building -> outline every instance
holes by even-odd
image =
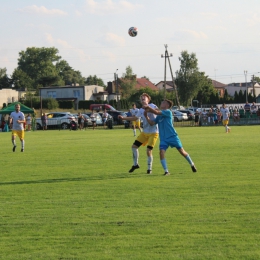
[[[5,89],[0,89],[0,108],[2,108],[4,103],[7,105],[10,103],[12,103],[18,101],[21,97],[21,92],[15,89],[9,88],[3,88]]]
[[[70,86],[52,86],[48,87],[40,88],[40,93],[39,93],[41,98],[53,98],[59,101],[62,100],[69,100],[74,101],[75,107],[77,110],[79,101],[84,100],[92,100],[109,101],[109,95],[107,91],[104,91],[104,87],[95,85],[86,86],[72,85],[74,86],[68,85]]]
[[[149,88],[154,91],[159,91],[159,88],[146,78],[137,78],[136,75],[133,75],[133,79],[137,80],[136,81],[136,85],[135,83],[134,88],[135,90],[139,90],[142,88]],[[107,83],[107,90],[109,94],[110,95],[114,95],[115,98],[113,99],[117,100],[120,99],[122,93],[122,89],[120,87],[120,81],[121,81],[125,80],[121,78],[122,79],[118,79],[118,82],[115,81]],[[110,101],[112,99],[111,97]]]
[[[226,84],[224,84],[215,80],[212,80],[212,83],[215,89],[218,93],[219,97],[223,97],[224,96]]]
[[[169,92],[174,91],[174,89],[173,82],[171,81],[166,81],[166,91]],[[155,85],[157,86],[159,90],[164,90],[164,81],[161,81]]]
[[[233,97],[235,94],[236,91],[237,93],[237,95],[240,91],[241,90],[243,94],[246,89],[247,89],[249,95],[250,92],[253,97],[254,91],[255,89],[255,96],[256,96],[260,95],[260,85],[257,83],[255,83],[254,86],[252,82],[250,82],[244,83],[246,82],[242,83],[231,83],[225,86],[226,89],[229,95]]]

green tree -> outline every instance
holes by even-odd
[[[199,71],[198,66],[198,61],[194,52],[190,54],[186,51],[182,51],[181,53],[181,57],[179,57],[180,64],[180,68],[177,72],[177,77],[176,82],[178,90],[178,94],[180,99],[180,102],[184,105],[188,105],[193,97],[197,95],[198,92],[201,87],[200,82],[202,75]]]
[[[198,82],[199,88],[197,96],[195,96],[195,100],[197,100],[201,103],[199,104],[207,104],[212,103],[211,99],[216,100],[216,95],[217,91],[215,90],[211,79],[204,75],[204,72],[201,72],[197,73],[197,74],[199,81]]]
[[[136,84],[136,76],[133,72],[132,68],[129,66],[127,67],[126,68],[126,73],[123,74],[121,79],[118,79],[121,91],[121,94],[123,98],[126,98],[130,96],[134,89],[134,87]]]
[[[26,89],[30,90],[34,89],[34,83],[33,79],[28,76],[27,73],[26,73],[20,69],[16,68],[13,73],[12,75],[12,79],[14,86],[15,89],[19,89],[24,88],[22,89],[28,88]]]
[[[91,75],[87,77],[85,81],[85,84],[88,85],[96,85],[105,87],[105,85],[102,79],[97,77],[96,75],[93,76]]]
[[[67,61],[63,60],[62,60],[56,63],[56,69],[58,74],[60,78],[59,84],[57,85],[69,85],[79,83],[77,84],[81,85],[85,84],[85,79],[86,78],[82,77],[81,72],[77,71],[76,71],[69,65]]]
[[[52,84],[59,80],[58,74],[54,63],[58,62],[61,58],[58,54],[58,49],[53,47],[49,48],[41,47],[43,48],[29,47],[24,51],[19,52],[18,65],[17,69],[21,70],[29,76],[33,82],[33,87],[36,89],[38,85],[45,86]]]

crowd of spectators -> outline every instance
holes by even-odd
[[[238,106],[230,107],[229,109],[230,115],[230,119],[233,119],[234,124],[235,123],[240,122],[240,118],[244,118],[251,119],[249,118],[256,119],[260,119],[260,106],[257,107],[254,102],[250,105],[247,101],[244,106],[236,107]],[[203,111],[196,111],[197,118],[195,121],[195,125],[198,125],[199,120],[200,121],[204,124],[208,125],[213,124],[217,125],[221,123],[222,121],[222,116],[220,111],[220,107],[213,107],[209,108],[205,108],[201,110]]]

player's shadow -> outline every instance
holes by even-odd
[[[36,184],[53,183],[66,182],[85,181],[91,181],[100,180],[111,179],[126,178],[126,176],[109,177],[105,178],[102,176],[98,176],[96,177],[90,177],[70,178],[51,179],[38,180],[34,180],[26,181],[27,180],[20,181],[2,182],[0,182],[0,186],[7,185],[17,185],[32,184]]]

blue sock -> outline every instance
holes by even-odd
[[[189,154],[184,158],[187,160],[191,166],[194,164],[192,160],[189,155]]]
[[[160,161],[162,166],[163,167],[165,172],[168,172],[167,164],[166,159],[163,159]]]

